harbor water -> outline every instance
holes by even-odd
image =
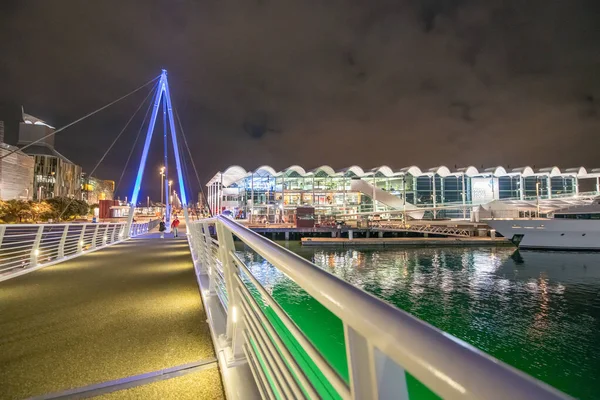
[[[286,247],[350,283],[469,343],[503,361],[577,398],[600,399],[600,253],[520,252],[510,248],[443,248],[339,249],[305,248],[291,241]],[[339,320],[296,285],[255,254],[241,250],[253,273],[344,378],[347,374],[342,325]],[[409,388],[419,384],[408,379]]]

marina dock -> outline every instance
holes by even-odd
[[[357,238],[353,239],[343,238],[333,238],[312,237],[308,238],[302,238],[301,242],[303,246],[336,246],[345,247],[390,246],[431,247],[454,246],[476,246],[507,247],[514,246],[512,242],[505,238],[476,237],[462,238],[454,237],[444,238],[418,237],[369,238]]]

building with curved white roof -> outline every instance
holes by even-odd
[[[264,165],[251,171],[238,166],[232,166],[214,176],[207,184],[209,205],[213,215],[229,209],[242,218],[250,215],[273,222],[283,220],[299,206],[313,206],[318,214],[355,214],[384,211],[410,206],[434,209],[433,215],[457,216],[465,215],[465,211],[449,211],[452,205],[463,206],[485,204],[496,200],[509,201],[526,201],[534,199],[551,199],[575,197],[579,195],[580,182],[587,179],[594,192],[600,192],[600,169],[589,170],[583,167],[562,169],[555,167],[535,169],[529,166],[509,169],[502,166],[478,169],[473,166],[452,169],[443,165],[431,168],[411,166],[395,170],[387,166],[365,169],[356,165],[338,170],[326,165],[308,170],[295,164],[280,171]],[[356,180],[364,181],[359,185],[351,185]]]

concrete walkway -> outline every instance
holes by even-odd
[[[150,234],[103,250],[0,283],[0,399],[21,399],[126,378],[195,362],[210,362],[214,356],[209,330],[199,295],[186,237],[159,239],[156,234]],[[184,398],[177,388],[198,398],[223,398],[218,370],[214,368],[181,377],[111,394],[117,398]]]

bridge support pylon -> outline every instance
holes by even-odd
[[[149,149],[161,104],[166,111],[163,115],[165,131],[165,138],[167,137],[167,120],[171,139],[175,161],[177,174],[177,182],[179,187],[181,202],[184,214],[184,218],[187,226],[189,222],[187,197],[185,192],[181,161],[177,139],[171,99],[167,76],[167,71],[163,69],[153,99],[153,106],[145,141],[131,200],[126,234],[129,235],[130,229],[133,222],[135,206],[137,205],[143,175],[147,160]],[[166,196],[165,203],[165,225],[170,228],[171,218],[171,211],[169,201],[169,196]],[[168,141],[165,140],[165,162],[166,158]]]

